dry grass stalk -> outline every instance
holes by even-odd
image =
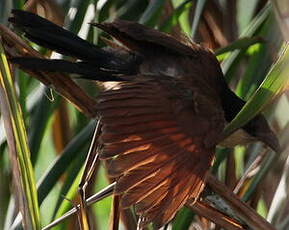
[[[263,230],[275,230],[275,228],[268,222],[262,217],[253,209],[245,203],[240,200],[231,190],[227,189],[225,185],[216,179],[213,175],[209,175],[207,180],[207,184],[211,187],[212,190],[223,198],[230,206],[241,219],[249,226],[253,229],[258,230],[262,229]]]

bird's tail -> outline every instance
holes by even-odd
[[[129,56],[125,58],[111,51],[102,49],[82,39],[76,35],[39,16],[29,12],[18,10],[12,10],[12,16],[8,20],[15,26],[24,32],[25,37],[39,45],[55,51],[64,55],[73,57],[81,61],[73,62],[64,60],[46,59],[42,59],[31,57],[12,58],[11,61],[25,69],[41,71],[74,73],[83,78],[93,79],[102,81],[117,80],[122,80],[121,75],[131,75],[135,72],[134,67],[135,61],[134,57]]]

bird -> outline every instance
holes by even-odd
[[[178,38],[134,22],[116,19],[112,22],[96,23],[90,24],[102,30],[115,40],[109,47],[101,48],[82,39],[70,32],[35,14],[19,10],[13,10],[9,21],[23,32],[26,38],[44,47],[73,58],[78,61],[46,59],[31,57],[14,57],[9,60],[24,69],[37,71],[60,72],[72,74],[80,78],[103,82],[119,82],[116,86],[101,92],[97,99],[97,113],[101,123],[100,146],[99,158],[108,161],[108,174],[116,180],[114,193],[120,195],[121,199],[120,203],[123,208],[134,206],[136,212],[140,217],[142,226],[152,222],[158,229],[172,220],[180,208],[187,204],[196,202],[204,188],[208,172],[213,162],[217,145],[231,146],[258,141],[263,142],[275,151],[279,151],[278,139],[262,114],[257,115],[224,141],[220,137],[225,126],[235,117],[245,104],[228,86],[223,75],[220,65],[213,52],[185,38]]]

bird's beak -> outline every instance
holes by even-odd
[[[258,139],[264,143],[268,146],[274,151],[277,153],[279,153],[281,152],[281,148],[277,137],[273,131],[269,132],[263,133],[262,134],[258,134]]]

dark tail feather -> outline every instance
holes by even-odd
[[[80,79],[81,78],[94,80],[101,81],[121,81],[125,80],[119,76],[121,73],[114,71],[106,70],[102,70],[85,62],[75,62],[75,63],[64,60],[52,59],[44,59],[25,57],[21,57],[19,58],[11,58],[10,61],[15,64],[17,64],[24,69],[39,71],[56,72],[62,72],[67,73],[78,74]]]
[[[26,37],[30,40],[42,46],[58,52],[65,55],[75,57],[79,59],[91,62],[96,62],[104,68],[115,69],[123,69],[123,65],[127,67],[127,60],[123,60],[112,53],[101,49],[90,43],[80,38],[74,34],[41,17],[32,13],[24,11],[18,10],[12,10],[13,16],[9,18],[9,21],[19,28],[24,32]]]

